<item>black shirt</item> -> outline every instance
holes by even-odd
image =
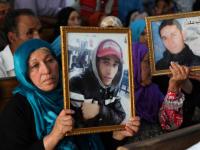
[[[13,149],[22,150],[44,150],[43,140],[38,140],[36,136],[35,127],[35,123],[32,109],[26,98],[19,94],[16,94],[8,103],[4,109],[0,114],[0,149],[3,150],[15,150]]]

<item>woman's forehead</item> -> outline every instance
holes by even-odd
[[[44,47],[37,49],[33,52],[31,54],[29,60],[34,59],[32,58],[37,58],[39,56],[40,57],[42,55],[47,55],[51,54],[52,55],[50,50],[48,48]]]

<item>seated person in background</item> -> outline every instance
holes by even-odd
[[[64,25],[65,26],[70,26],[74,27],[81,26],[81,19],[79,14],[74,8],[70,7],[65,7],[67,8],[64,8],[58,13],[57,18],[57,22],[55,30],[55,38],[53,42],[52,41],[51,45],[57,58],[59,62],[60,64],[61,62],[61,43],[60,30],[60,26]]]
[[[88,22],[89,22],[88,18],[91,18],[91,15],[100,13],[101,14],[103,15],[101,16],[111,15],[118,16],[118,0],[80,0],[80,14],[81,16],[83,21],[87,23]]]
[[[123,24],[125,24],[126,18],[127,17],[129,12],[133,10],[143,11],[142,10],[144,9],[143,5],[143,1],[135,0],[130,0],[132,1],[128,0],[118,0],[118,3],[119,15],[118,15]]]
[[[36,0],[15,0],[14,3],[14,9],[22,9],[27,8],[33,10],[34,13],[38,16],[56,16],[56,15],[60,9],[61,9],[66,6],[66,1],[64,0],[42,0],[44,1]]]
[[[28,39],[36,38],[40,38],[39,32],[40,34],[41,25],[38,19],[32,11],[28,9],[20,9],[18,10],[13,10],[8,13],[5,18],[4,25],[4,31],[7,37],[9,43],[0,53],[0,64],[4,69],[6,71],[6,75],[3,77],[8,77],[15,76],[13,58],[13,54],[18,46]]]
[[[84,72],[78,75],[71,78],[69,83],[71,104],[72,108],[76,111],[75,118],[77,117],[80,122],[75,122],[75,126],[80,127],[92,127],[104,125],[119,125],[125,118],[126,114],[121,104],[122,98],[118,96],[119,88],[121,81],[123,73],[123,59],[122,50],[118,43],[112,40],[108,39],[100,42],[99,46],[97,47],[96,51],[93,52],[91,60],[90,65]]]
[[[4,21],[5,16],[11,8],[11,6],[9,2],[5,0],[1,0],[0,3],[0,25],[1,27]]]
[[[118,18],[114,16],[108,16],[104,17],[101,21],[99,26],[102,27],[123,27],[122,23],[119,18]]]
[[[11,6],[9,2],[5,0],[4,1],[0,1],[0,51],[4,49],[3,48],[7,45],[7,40],[2,28],[3,28],[3,27],[5,16],[11,8]],[[0,77],[1,79],[1,75]]]
[[[59,36],[60,34],[60,26],[81,26],[81,19],[79,14],[77,10],[71,7],[66,7],[62,9],[61,9],[56,16],[57,22],[55,27],[54,36],[55,38]]]
[[[176,3],[172,0],[155,0],[155,5],[152,10],[151,13],[151,15],[155,16],[158,15],[162,15],[166,14],[175,13],[177,10]]]
[[[129,27],[131,22],[132,22],[138,19],[143,19],[148,16],[148,13],[144,11],[133,10],[129,12],[126,18],[125,27]]]
[[[73,122],[77,121],[72,118],[73,111],[69,109],[63,109],[63,98],[61,80],[61,75],[59,69],[60,68],[49,44],[46,42],[36,39],[32,39],[22,44],[16,51],[14,55],[14,60],[16,76],[20,84],[14,91],[14,95],[11,101],[6,106],[0,115],[0,150],[27,149],[65,149],[69,150],[84,149],[101,150],[106,148],[97,134],[93,134],[76,136],[68,136],[73,127]],[[137,132],[139,124],[139,117],[131,118],[127,123],[124,130],[120,131],[114,131],[112,137],[108,140],[112,140],[118,142],[128,136],[132,136]]]
[[[132,43],[139,42],[139,41],[142,42],[140,38],[144,36],[142,35],[146,32],[146,24],[144,19],[137,19],[133,21],[130,23],[129,29],[130,28],[132,32]],[[146,40],[145,43],[147,44]],[[147,35],[143,35],[145,36]]]

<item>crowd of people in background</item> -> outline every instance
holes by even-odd
[[[3,143],[2,149],[12,149],[16,146],[30,148],[48,149],[57,148],[81,149],[83,145],[88,147],[88,149],[101,149],[109,147],[109,140],[117,145],[124,143],[125,138],[130,137],[131,141],[143,140],[170,131],[198,123],[200,120],[195,119],[195,110],[200,107],[199,99],[200,83],[200,73],[191,71],[189,67],[182,64],[178,64],[175,60],[169,60],[168,64],[171,75],[165,75],[152,77],[150,72],[149,55],[147,43],[146,24],[144,18],[148,16],[153,16],[183,12],[200,11],[200,0],[92,0],[34,0],[0,0],[0,78],[12,77],[16,77],[21,85],[15,89],[13,100],[0,115],[0,121],[5,122],[0,124],[0,138]],[[64,137],[73,129],[73,110],[62,110],[63,104],[62,86],[60,81],[61,75],[61,47],[60,26],[68,26],[75,27],[86,26],[122,28],[125,27],[130,28],[132,32],[132,52],[134,71],[134,90],[136,114],[137,117],[130,118],[124,130],[110,133],[111,135],[98,135],[94,134],[75,137]],[[43,86],[39,81],[39,74],[45,74],[49,74],[51,86]],[[161,38],[164,37],[164,30],[167,23],[160,31]],[[98,109],[97,116],[101,111],[98,105],[95,105]],[[100,140],[101,136],[108,137],[108,141],[106,139]],[[100,62],[102,56],[97,54]],[[122,57],[117,57],[118,62]],[[181,46],[185,47],[184,42]],[[107,43],[113,43],[112,40]],[[115,57],[110,60],[116,60]],[[16,118],[11,120],[7,118]],[[72,78],[71,82],[75,82]],[[75,85],[79,86],[79,82]],[[123,120],[124,116],[120,119]]]

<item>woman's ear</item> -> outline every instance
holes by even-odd
[[[16,41],[16,33],[12,32],[8,32],[7,37],[8,35],[8,39],[11,44]]]

